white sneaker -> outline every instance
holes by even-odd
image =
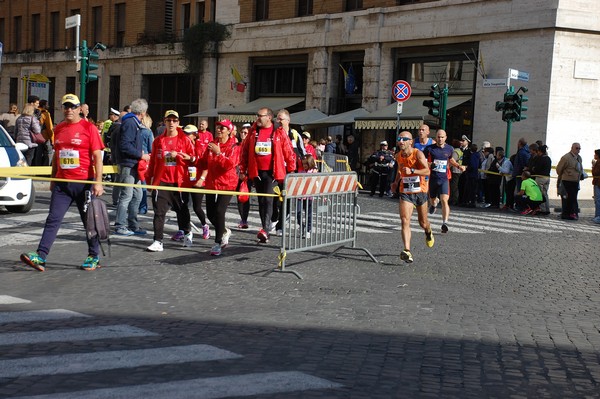
[[[226,230],[223,235],[222,238],[220,247],[223,248],[224,248],[228,245],[229,239],[232,233],[230,229],[228,228],[226,228]]]
[[[282,229],[278,229],[276,232],[276,235],[279,236],[283,236],[283,231]]]
[[[277,226],[277,222],[271,222],[270,224],[269,233],[275,232]]]
[[[310,239],[311,235],[311,234],[310,232],[306,232],[305,237],[305,239],[308,239],[306,240]]]
[[[183,246],[186,247],[191,247],[193,243],[193,232],[190,231],[189,233],[184,236],[184,241]]]
[[[211,248],[210,255],[213,256],[220,256],[221,254],[221,249],[222,249],[221,245],[217,243]]]
[[[163,250],[163,243],[155,240],[148,248],[147,246],[147,250],[151,252],[162,252]]]

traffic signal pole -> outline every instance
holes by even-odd
[[[88,49],[86,40],[82,40],[81,48],[80,67],[80,92],[79,96],[81,104],[85,103],[86,97],[87,72],[88,66]]]
[[[445,130],[446,128],[447,111],[448,93],[449,89],[447,84],[444,84],[444,88],[441,91],[441,113],[440,118],[441,129]]]

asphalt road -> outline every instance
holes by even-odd
[[[302,281],[290,274],[264,273],[277,265],[278,238],[265,246],[255,244],[255,230],[234,230],[229,246],[218,259],[208,255],[212,241],[197,240],[191,249],[168,241],[162,254],[144,252],[152,237],[112,237],[111,256],[102,259],[103,268],[87,273],[76,268],[86,256],[81,224],[72,208],[49,258],[47,271],[42,274],[19,263],[19,253],[36,249],[50,197],[41,192],[34,210],[26,215],[0,214],[0,397],[79,398],[210,398],[233,397],[287,398],[389,398],[510,397],[553,398],[600,397],[600,280],[598,269],[600,226],[590,222],[589,211],[577,222],[559,220],[557,216],[527,217],[479,209],[454,209],[448,235],[436,234],[435,247],[428,249],[413,219],[413,264],[405,264],[398,259],[401,247],[396,200],[361,195],[357,246],[368,248],[380,262],[375,264],[362,252],[344,249],[331,256],[332,248],[288,255],[287,265],[303,275]],[[431,217],[435,233],[439,232],[440,212]],[[233,205],[227,225],[238,224]],[[142,216],[143,227],[151,228],[151,216]],[[176,230],[174,221],[168,222],[167,233]]]

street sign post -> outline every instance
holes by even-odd
[[[403,80],[397,80],[394,84],[392,88],[392,94],[393,98],[397,101],[397,118],[396,139],[399,135],[400,121],[400,116],[402,112],[403,102],[409,99],[411,95],[412,91],[411,87],[409,83]]]
[[[80,60],[79,55],[79,46],[80,34],[81,16],[80,14],[76,14],[65,19],[65,29],[67,30],[74,27],[76,28],[76,39],[75,41],[77,45],[76,48],[76,52],[75,59],[78,64]]]
[[[528,82],[529,80],[529,73],[527,72],[521,71],[514,69],[510,68],[508,71],[508,78]]]

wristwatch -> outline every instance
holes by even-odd
[[[415,170],[416,169],[412,168],[410,170],[412,175],[413,173],[414,175]]]

